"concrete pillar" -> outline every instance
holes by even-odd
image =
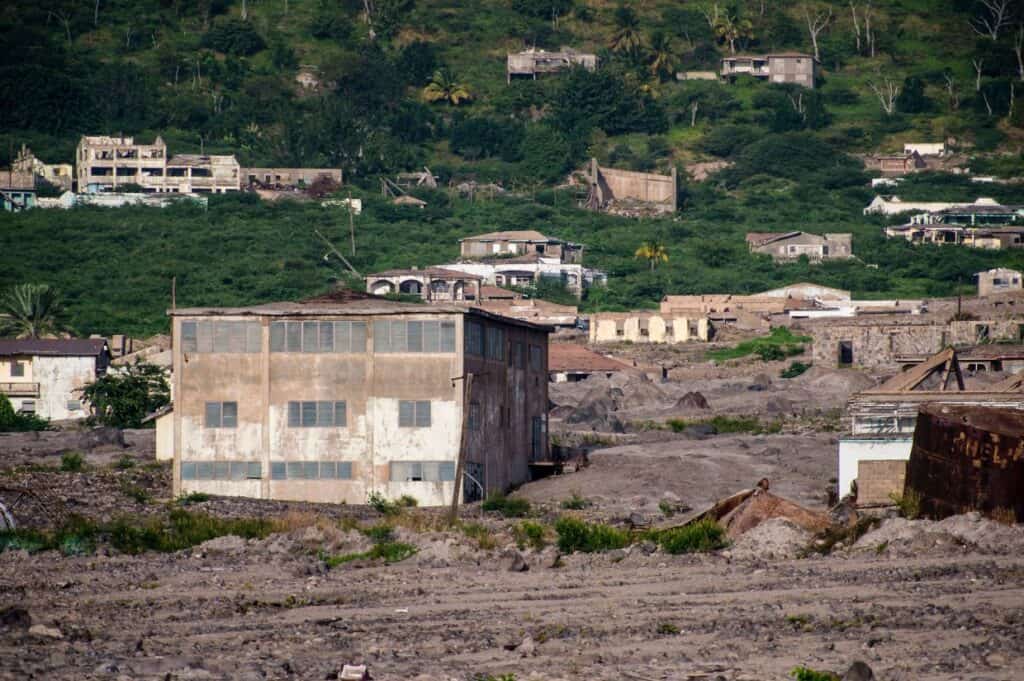
[[[641,342],[639,318],[635,317],[631,317],[624,320],[624,329],[623,340],[628,340],[634,342]]]
[[[705,317],[698,318],[697,336],[700,341],[708,341],[709,335],[709,320]]]
[[[689,328],[689,318],[685,317],[676,317],[673,322],[675,340],[677,343],[686,342],[690,339]]]
[[[666,330],[667,326],[665,320],[659,316],[651,316],[648,321],[648,340],[653,343],[662,343],[666,342]]]

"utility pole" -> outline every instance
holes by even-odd
[[[350,190],[348,197],[348,206],[349,220],[351,243],[351,254],[354,258],[356,254],[356,248],[354,232],[354,220],[353,213],[354,211],[352,195]]]

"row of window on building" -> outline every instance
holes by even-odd
[[[288,427],[314,428],[347,427],[347,405],[345,401],[289,401],[288,405],[287,418]],[[204,426],[208,428],[236,428],[238,423],[238,407],[235,401],[205,402]],[[399,427],[418,428],[431,427],[431,403],[427,401],[411,401],[399,400]]]
[[[242,481],[262,478],[262,464],[258,461],[182,461],[180,467],[181,479],[188,481]],[[290,480],[352,480],[352,461],[270,461],[270,479],[275,481]],[[404,461],[389,463],[389,477],[392,482],[434,482],[455,481],[455,461]]]
[[[366,353],[367,323],[360,321],[282,321],[270,323],[270,351],[296,353]],[[454,353],[456,348],[455,323],[444,321],[378,320],[374,322],[374,352],[379,353]],[[257,353],[261,351],[261,324],[254,321],[183,321],[181,326],[182,350],[188,353]],[[469,321],[466,325],[466,354],[498,361],[505,361],[505,329]],[[542,348],[530,344],[527,357],[527,345],[517,341],[510,349],[509,363],[524,370],[528,359],[531,368],[536,371],[543,370]]]

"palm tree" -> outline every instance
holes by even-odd
[[[615,52],[631,54],[636,53],[640,48],[642,40],[639,28],[639,20],[634,10],[629,5],[620,5],[615,11],[615,20],[616,30],[612,37],[610,47]]]
[[[431,81],[423,90],[423,98],[429,102],[441,102],[456,106],[472,100],[472,95],[467,86],[457,80],[456,76],[448,69],[444,68],[436,70]]]
[[[16,337],[38,338],[47,334],[55,334],[63,328],[60,322],[63,309],[58,292],[48,285],[34,284],[22,284],[13,286],[0,297],[0,335],[12,335]]]
[[[735,45],[736,41],[746,37],[748,39],[753,37],[753,25],[748,19],[737,19],[726,14],[719,17],[714,27],[716,36],[723,41],[729,44],[731,55],[736,53]]]
[[[670,77],[675,67],[675,61],[674,46],[670,35],[662,31],[656,31],[651,35],[650,44],[650,62],[649,67],[653,75],[660,80],[664,80],[666,76]]]
[[[650,266],[652,272],[659,262],[668,262],[669,258],[667,250],[663,244],[656,242],[643,242],[634,254],[636,259],[644,259],[648,261]]]

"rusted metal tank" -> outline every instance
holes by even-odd
[[[921,511],[928,517],[939,518],[975,510],[1001,521],[1024,522],[1024,411],[1018,410],[944,404],[929,404],[921,407],[917,421],[904,492],[913,492],[921,496]]]

